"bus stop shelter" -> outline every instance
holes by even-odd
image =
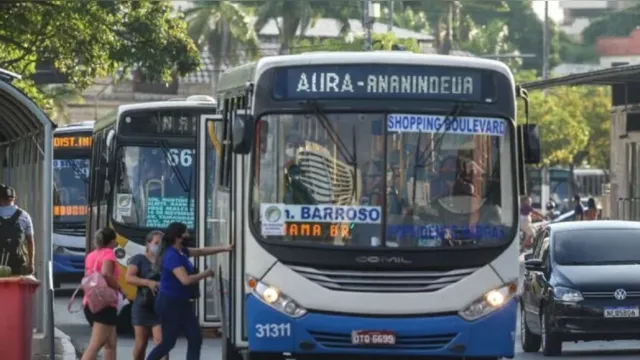
[[[598,85],[604,85],[611,86],[612,91],[610,160],[609,166],[611,183],[609,198],[609,204],[612,219],[616,219],[640,221],[640,65],[625,65],[589,72],[569,75],[561,77],[522,84],[523,88],[529,91],[546,89],[559,86]],[[607,149],[597,149],[603,151]]]
[[[35,295],[33,314],[34,336],[49,339],[54,337],[53,330],[51,306],[50,277],[49,264],[52,252],[52,205],[53,178],[52,174],[53,144],[53,132],[55,125],[35,103],[12,84],[15,79],[20,79],[19,75],[0,69],[0,160],[3,164],[0,168],[0,181],[16,189],[17,195],[17,205],[28,212],[31,216],[34,224],[35,252],[35,275],[41,283]],[[13,309],[3,309],[4,312],[9,312]]]

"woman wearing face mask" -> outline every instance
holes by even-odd
[[[134,329],[135,341],[133,352],[133,360],[144,360],[149,338],[152,337],[154,343],[159,345],[161,338],[161,331],[160,320],[153,308],[153,295],[157,294],[159,283],[157,274],[154,270],[156,260],[159,252],[159,248],[163,233],[160,231],[155,230],[146,235],[146,252],[143,254],[137,254],[130,259],[125,278],[127,283],[131,285],[137,286],[137,293],[132,305],[131,311],[132,324]]]
[[[218,253],[231,251],[233,245],[219,247],[187,248],[186,243],[189,236],[187,226],[183,223],[176,222],[170,224],[167,228],[162,239],[159,258],[160,278],[159,291],[155,301],[154,309],[160,317],[162,329],[162,340],[148,355],[147,360],[158,360],[168,355],[175,345],[179,335],[184,334],[188,341],[186,360],[199,360],[202,341],[202,336],[198,319],[195,313],[192,300],[194,296],[193,285],[197,285],[199,281],[215,275],[211,269],[196,274],[194,266],[188,257],[195,257],[213,255]]]

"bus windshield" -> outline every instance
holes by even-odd
[[[507,121],[493,118],[493,129],[503,129],[497,134],[471,130],[464,134],[463,125],[477,124],[486,118],[458,118],[453,121],[462,125],[451,126],[448,132],[415,130],[411,131],[391,131],[392,121],[402,121],[402,115],[362,113],[331,113],[327,114],[271,114],[259,119],[257,127],[256,159],[253,167],[252,218],[253,229],[264,241],[331,246],[400,247],[440,248],[445,247],[494,245],[512,240],[515,235],[517,197],[513,185]],[[446,120],[445,116],[424,116],[425,119]],[[385,126],[388,130],[385,142]]]
[[[117,162],[120,166],[117,171],[114,195],[114,221],[124,225],[140,228],[164,228],[173,222],[178,221],[185,223],[189,228],[194,229],[194,199],[196,191],[195,184],[195,148],[180,148],[168,146],[157,147],[135,146],[125,146],[118,149]]]
[[[85,217],[87,210],[88,199],[87,195],[89,172],[89,158],[75,158],[73,159],[54,159],[53,164],[54,190],[54,223],[63,223],[67,224],[74,223],[81,224],[84,228]]]

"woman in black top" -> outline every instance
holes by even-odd
[[[149,338],[152,337],[154,344],[160,344],[162,334],[159,317],[154,311],[152,307],[153,301],[147,302],[143,293],[150,291],[154,294],[158,292],[159,276],[154,270],[159,248],[163,233],[157,230],[149,233],[146,237],[146,252],[143,254],[137,254],[131,258],[127,269],[126,278],[127,283],[138,287],[136,297],[132,304],[131,313],[132,323],[135,335],[135,343],[133,351],[133,360],[144,360]]]

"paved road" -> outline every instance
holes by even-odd
[[[601,342],[579,343],[564,343],[562,359],[597,360],[613,359],[620,360],[638,360],[640,355],[640,341],[625,341],[623,342]],[[75,344],[82,348],[88,344],[90,331],[82,313],[69,314],[65,308],[70,294],[66,291],[57,295],[55,306],[56,326],[71,337]],[[205,339],[203,347],[203,358],[214,360],[220,359],[220,341],[216,339]],[[118,359],[131,359],[133,345],[133,339],[129,337],[121,337],[118,341]],[[519,332],[516,348],[516,360],[551,359],[555,358],[545,358],[540,354],[524,354],[519,345]],[[186,351],[186,343],[185,339],[180,339],[173,353],[174,358],[183,358]]]

